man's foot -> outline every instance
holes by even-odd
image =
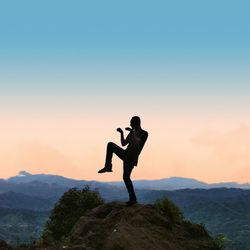
[[[128,200],[130,201],[126,202],[126,206],[132,206],[138,204],[136,200]]]
[[[104,167],[104,168],[101,169],[97,172],[99,173],[112,172],[112,169]]]

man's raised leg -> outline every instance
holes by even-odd
[[[106,156],[105,164],[104,168],[101,169],[97,172],[99,173],[112,172],[112,161],[113,153],[115,153],[119,158],[123,160],[124,158],[124,149],[123,149],[114,143],[113,142],[109,142],[107,145]]]

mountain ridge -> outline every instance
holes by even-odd
[[[139,180],[133,180],[135,188],[147,189],[164,190],[172,190],[190,188],[202,188],[206,189],[223,187],[230,188],[235,188],[250,189],[250,183],[226,182],[210,183],[210,184],[203,181],[200,181],[193,178],[189,178],[172,176],[172,177],[165,178],[152,180],[147,180],[143,179]],[[46,174],[30,174],[29,172],[22,170],[16,176],[10,177],[6,179],[0,179],[0,181],[10,183],[28,183],[34,181],[39,181],[50,184],[54,183],[63,186],[69,187],[74,186],[78,186],[83,184],[98,188],[104,185],[117,186],[124,186],[124,183],[121,181],[114,181],[104,182],[93,180],[78,180],[58,175]]]
[[[76,249],[86,249],[90,248],[95,249],[111,250],[120,249],[132,250],[143,249],[147,250],[152,249],[165,250],[163,249],[176,250],[187,250],[200,249],[207,250],[218,249],[213,240],[202,226],[184,221],[179,215],[177,210],[174,218],[170,206],[164,211],[158,210],[155,205],[147,204],[138,204],[129,208],[124,203],[116,202],[112,202],[101,205],[93,209],[87,214],[79,219],[73,228],[70,234],[70,244],[79,247]],[[86,234],[86,232],[91,232],[91,234]],[[191,228],[196,230],[192,232]]]

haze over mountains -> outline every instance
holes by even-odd
[[[163,190],[173,190],[190,188],[193,189],[199,188],[203,189],[218,188],[224,187],[225,188],[233,188],[250,189],[250,183],[246,183],[242,184],[235,182],[228,182],[214,183],[210,184],[194,179],[190,178],[176,177],[171,177],[162,179],[154,180],[134,180],[133,182],[136,188],[144,189]],[[39,182],[46,183],[52,185],[57,185],[69,187],[75,186],[78,187],[83,185],[88,185],[94,188],[98,188],[106,186],[114,185],[118,187],[124,187],[124,183],[122,181],[104,182],[93,181],[81,180],[77,180],[64,177],[56,175],[40,174],[35,174],[33,175],[25,171],[20,171],[17,176],[11,177],[7,179],[0,179],[0,185],[4,185],[4,183],[17,183],[15,184],[24,183]]]

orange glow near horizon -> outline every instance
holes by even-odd
[[[119,135],[116,131],[117,126],[124,128],[129,125],[130,116],[117,117],[81,118],[50,117],[49,119],[39,118],[20,119],[16,118],[5,120],[1,125],[0,159],[1,167],[1,179],[16,175],[21,170],[25,170],[33,174],[44,173],[62,175],[70,178],[103,181],[122,180],[122,163],[115,155],[113,161],[114,173],[97,174],[98,170],[103,167],[107,142],[112,141],[120,145]],[[218,182],[235,181],[242,183],[250,182],[250,123],[246,120],[242,123],[237,123],[233,120],[217,120],[215,127],[214,118],[199,119],[182,117],[164,118],[142,115],[142,127],[149,132],[149,138],[140,156],[139,163],[132,173],[132,179],[159,179],[174,176],[192,178],[210,183]]]

